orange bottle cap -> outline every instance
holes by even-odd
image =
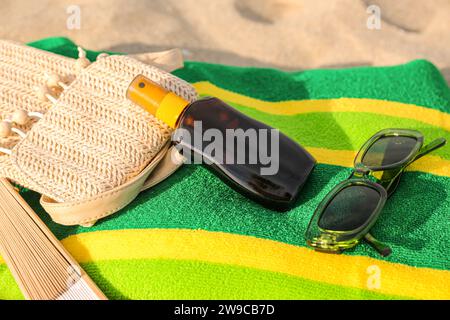
[[[127,91],[127,98],[164,122],[172,128],[176,127],[178,119],[184,110],[189,104],[189,102],[173,93],[168,91],[159,85],[152,81],[142,75],[138,75],[131,83]]]

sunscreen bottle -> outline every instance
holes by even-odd
[[[295,203],[301,189],[311,172],[315,164],[315,160],[305,149],[281,132],[245,115],[219,99],[211,97],[201,99],[191,103],[171,92],[139,74],[132,82],[127,91],[127,98],[170,126],[174,130],[173,141],[186,159],[204,163],[214,173],[235,190],[269,208],[279,211],[289,210]]]

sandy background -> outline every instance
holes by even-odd
[[[450,82],[450,0],[134,0],[72,0],[68,1],[40,0],[0,0],[0,38],[27,42],[50,36],[67,36],[82,46],[92,49],[101,49],[133,53],[178,47],[184,48],[186,59],[235,65],[273,67],[289,70],[325,67],[342,67],[362,65],[387,65],[403,63],[416,58],[426,58],[436,64]],[[373,3],[381,8],[381,30],[371,30],[367,28],[367,21],[370,16],[366,9]],[[78,5],[80,9],[80,29],[69,30],[66,24],[70,15],[66,11],[70,5]]]

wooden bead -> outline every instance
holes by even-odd
[[[49,94],[51,93],[48,87],[47,86],[43,86],[36,89],[36,90],[38,98],[42,100],[43,101],[47,101],[48,99],[47,94]]]
[[[56,74],[51,74],[53,75],[49,75],[47,81],[47,86],[50,87],[58,87],[60,84],[62,80],[60,76]]]
[[[24,110],[18,110],[14,112],[12,116],[12,121],[19,125],[25,125],[28,123],[29,119],[28,113]]]
[[[85,68],[90,65],[90,61],[86,58],[78,58],[76,62],[81,68]]]
[[[78,58],[76,61],[74,66],[75,72],[76,73],[78,74],[79,73],[85,68],[90,65],[90,61],[86,58]]]
[[[0,138],[6,138],[11,135],[12,131],[11,132],[12,127],[10,123],[5,121],[1,122],[0,123]]]

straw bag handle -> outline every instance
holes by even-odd
[[[127,55],[138,60],[145,63],[149,64],[166,71],[171,72],[180,68],[184,67],[184,62],[183,55],[180,49],[172,49],[167,51],[133,54]]]
[[[81,201],[59,203],[50,198],[43,195],[40,200],[40,204],[56,223],[64,225],[79,225],[87,227],[94,225],[96,221],[118,211],[126,206],[136,198],[139,193],[152,187],[164,180],[178,169],[183,164],[184,159],[178,152],[175,147],[166,144],[163,148],[142,172],[127,183],[93,198]]]

